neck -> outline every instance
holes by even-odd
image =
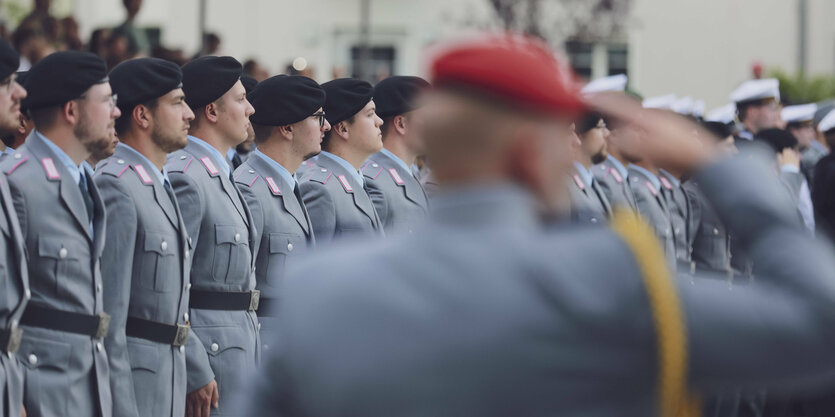
[[[90,153],[72,133],[72,128],[56,128],[42,131],[40,133],[65,152],[76,165],[80,165],[82,161],[86,160],[90,155]]]
[[[144,156],[154,164],[157,169],[161,171],[166,161],[166,153],[153,143],[152,139],[148,135],[144,135],[141,133],[130,131],[121,136],[120,139],[125,145],[129,146]]]
[[[343,159],[356,169],[359,170],[363,163],[370,155],[370,154],[352,149],[346,146],[347,147],[332,147],[327,151]]]
[[[658,175],[658,171],[656,167],[650,162],[646,160],[642,160],[633,164],[639,166],[656,175],[657,176]]]
[[[217,150],[224,156],[227,154],[231,146],[223,137],[221,134],[214,129],[208,128],[199,128],[195,129],[189,130],[189,135],[199,138],[210,145]]]
[[[593,166],[593,164],[591,160],[591,158],[584,154],[582,154],[577,157],[576,161],[581,164],[584,168],[589,169]]]
[[[756,134],[758,131],[754,125],[749,121],[744,121],[743,124],[744,128],[753,134]]]
[[[403,161],[406,165],[410,166],[415,163],[416,153],[410,150],[404,142],[402,137],[398,136],[389,136],[384,141],[384,148],[391,152]]]
[[[271,138],[258,145],[258,150],[273,160],[293,174],[297,167],[299,167],[304,160],[303,155],[297,155],[293,153],[289,146],[283,146],[283,138]]]

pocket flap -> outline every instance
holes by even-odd
[[[162,233],[156,232],[145,232],[144,245],[144,250],[147,252],[155,252],[162,256],[173,255],[175,251],[177,242],[176,237],[168,236]]]
[[[216,244],[231,244],[236,245],[246,243],[246,230],[239,230],[234,226],[216,225]]]
[[[25,338],[18,353],[22,363],[30,369],[47,368],[51,368],[64,371],[67,368],[70,358],[73,346],[68,343],[45,339],[28,336],[30,337]]]
[[[242,342],[247,337],[242,329],[232,326],[213,326],[211,327],[197,327],[193,328],[203,344],[207,353],[211,356],[216,356],[222,354],[225,350],[234,349],[246,350],[245,344]]]
[[[269,249],[271,254],[281,253],[288,254],[302,248],[306,243],[305,237],[299,235],[286,233],[270,233],[269,237],[270,241],[269,242],[270,246]]]
[[[72,242],[68,241],[64,238],[55,236],[39,236],[38,241],[38,255],[41,257],[60,259],[78,259],[78,246]]]
[[[132,369],[142,369],[155,372],[159,369],[159,348],[158,346],[140,342],[135,342],[128,338],[127,346],[130,364]]]

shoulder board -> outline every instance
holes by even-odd
[[[376,179],[383,170],[384,168],[377,163],[373,161],[368,161],[362,170],[362,174],[366,177],[372,179]]]
[[[165,167],[168,172],[179,172],[181,173],[186,171],[193,161],[194,158],[191,155],[181,151],[173,154],[167,161]]]
[[[4,169],[4,173],[7,175],[12,175],[15,170],[29,160],[29,156],[21,153],[17,152],[10,155],[5,158],[2,165]]]
[[[97,169],[96,173],[100,175],[106,174],[119,178],[129,167],[124,160],[108,159],[104,164]]]
[[[310,170],[307,175],[307,180],[321,183],[325,185],[332,176],[332,172],[326,168],[322,168],[318,166],[313,166]]]
[[[245,165],[243,165],[235,171],[233,175],[236,183],[248,187],[252,187],[255,182],[259,177],[259,174],[254,170]]]

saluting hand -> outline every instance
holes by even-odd
[[[205,386],[188,394],[186,400],[186,417],[210,417],[211,408],[218,408],[219,395],[216,381],[214,379]]]

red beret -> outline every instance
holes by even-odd
[[[438,88],[464,88],[477,90],[535,111],[565,117],[574,117],[586,108],[581,99],[579,86],[571,69],[560,62],[549,48],[542,42],[532,38],[510,33],[488,35],[442,48],[430,63],[431,82]]]

